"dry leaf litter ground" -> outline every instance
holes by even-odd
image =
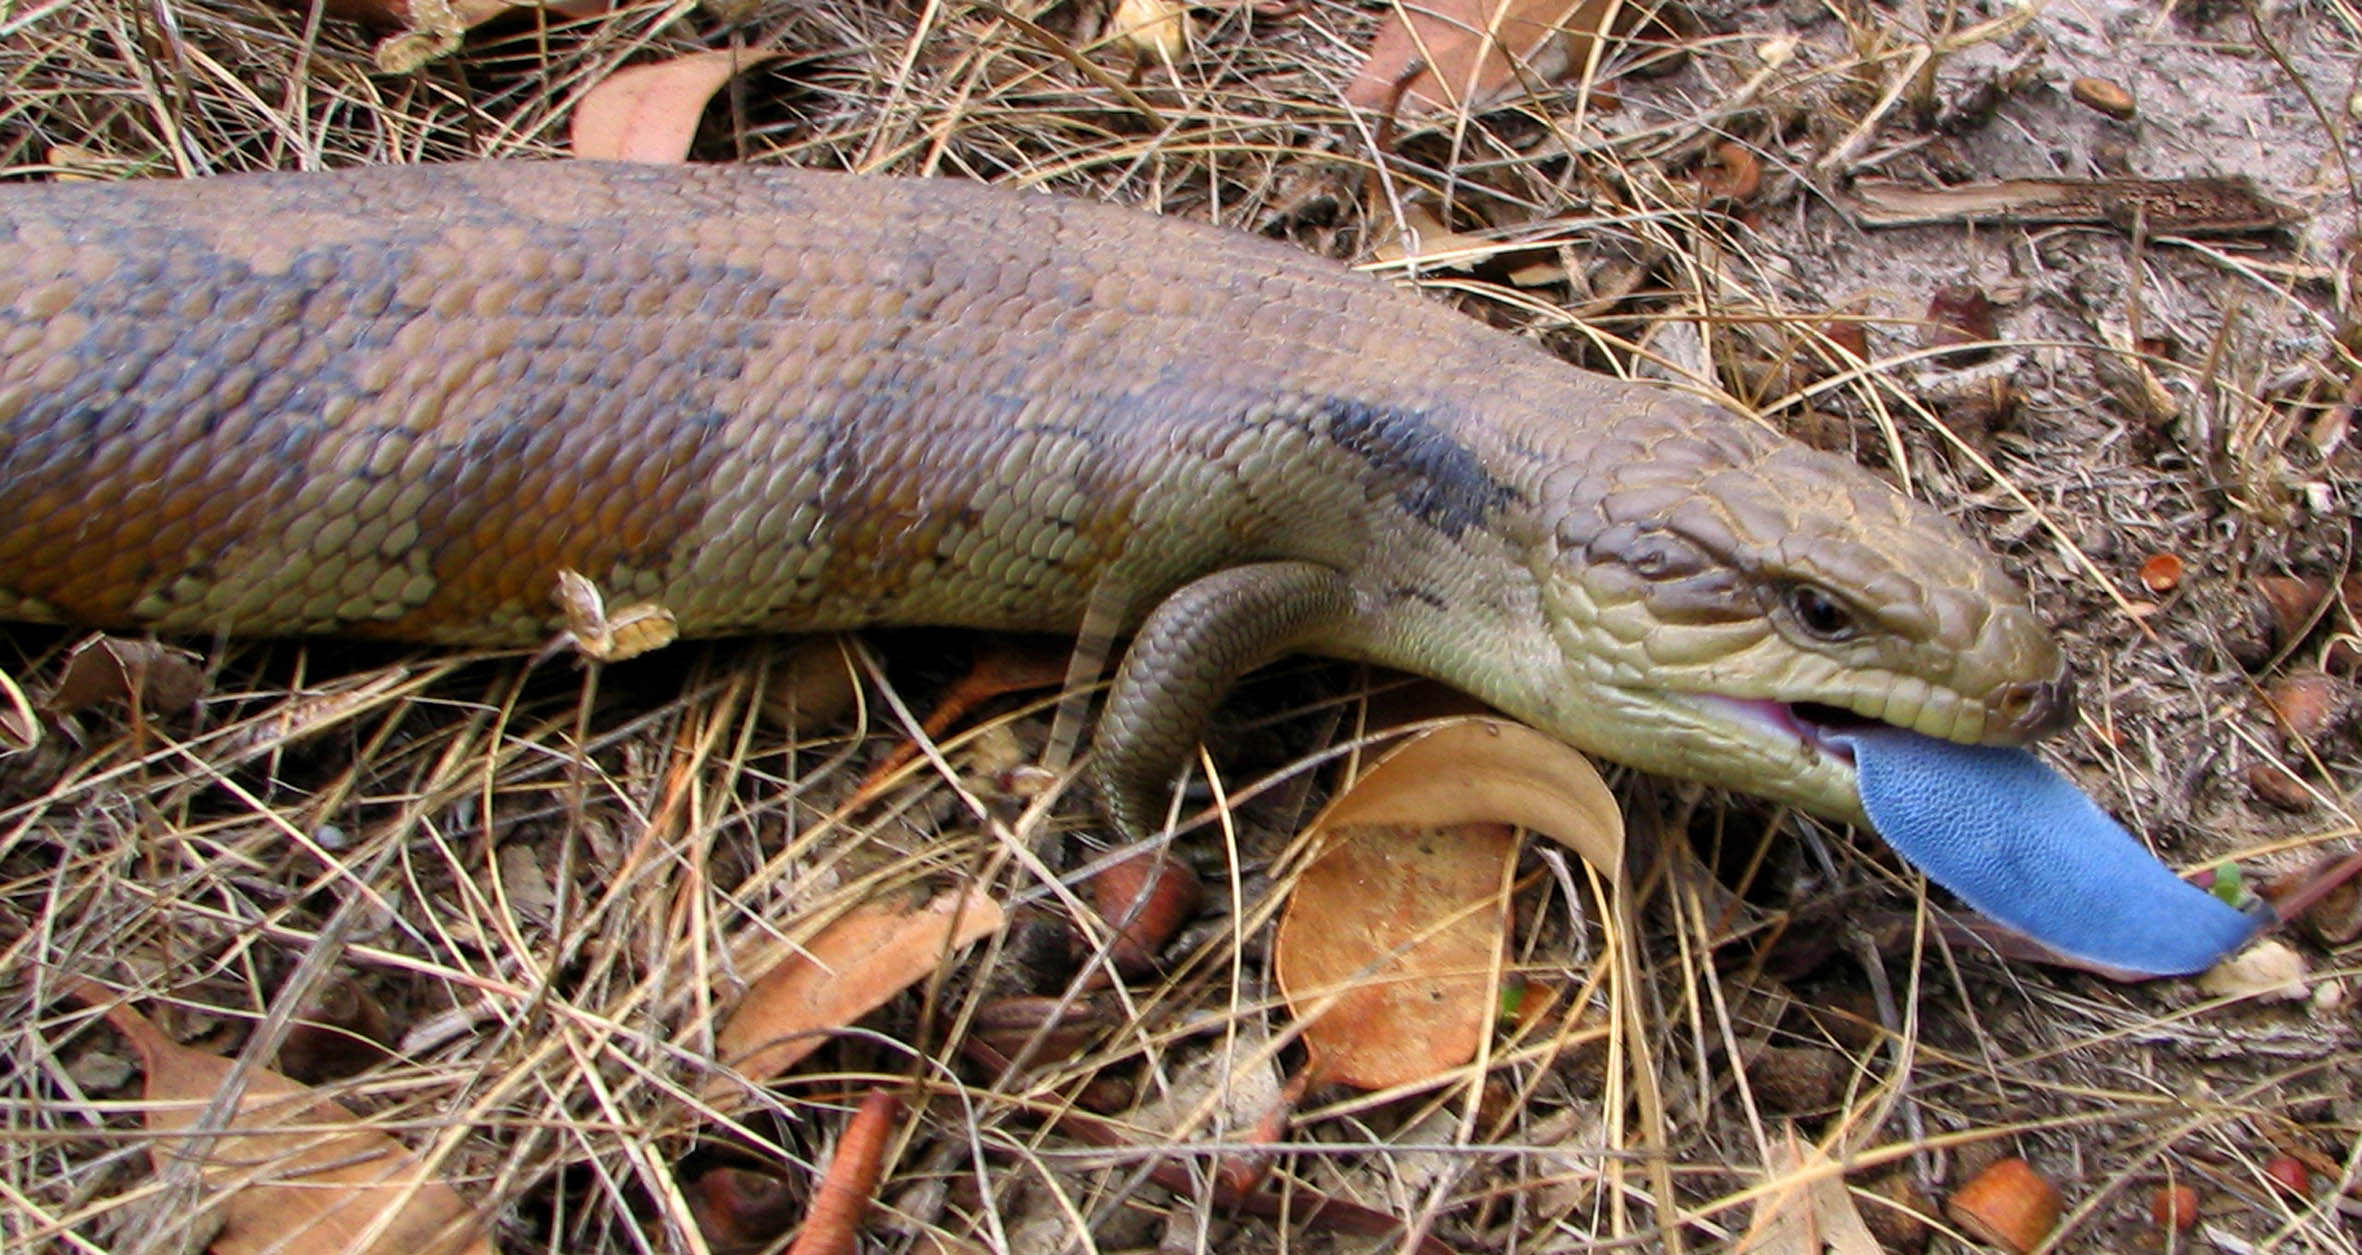
[[[587,19],[495,22],[423,69],[381,73],[370,31],[237,3],[18,2],[0,8],[0,175],[105,177],[564,153],[571,105],[616,68],[719,46],[788,50],[708,112],[695,156],[995,179],[1216,220],[1358,262],[1422,216],[1486,247],[1469,268],[1424,270],[1430,292],[1591,366],[1665,376],[1764,407],[1769,421],[1885,469],[2003,551],[2065,634],[2085,678],[2086,718],[2053,752],[2179,867],[2236,856],[2261,879],[2352,848],[2356,742],[2340,720],[2293,739],[2273,724],[2264,687],[2339,661],[2349,607],[2332,600],[2301,640],[2272,639],[2252,604],[2262,576],[2337,578],[2353,566],[2356,206],[2351,168],[2362,16],[2350,3],[1717,4],[1692,12],[1674,44],[1616,44],[1500,112],[1390,128],[1341,104],[1384,6],[1208,6],[1173,62],[1139,67],[1099,38],[1098,6],[644,5]],[[1024,850],[1076,867],[1103,834],[1078,791],[1029,769],[1048,737],[1049,703],[1007,700],[969,736],[856,804],[857,781],[960,667],[964,638],[904,633],[873,640],[859,712],[783,732],[783,646],[679,646],[613,669],[286,644],[204,646],[198,715],[103,705],[54,718],[40,746],[7,759],[0,860],[0,994],[8,1010],[0,1240],[30,1249],[184,1250],[212,1232],[191,1177],[150,1168],[128,1049],[62,996],[86,978],[131,994],[178,1041],[315,1079],[485,1210],[500,1250],[693,1250],[715,1206],[800,1216],[834,1135],[871,1076],[923,1085],[883,1186],[870,1249],[1058,1251],[1087,1227],[1099,1250],[1372,1249],[1319,1226],[1289,1234],[1144,1182],[1152,1148],[1203,1174],[1252,1132],[1294,1064],[1265,942],[1316,776],[1295,770],[1183,842],[1217,905],[1110,1007],[1089,1044],[999,1076],[960,1054],[996,999],[1077,989],[1064,921],[1083,911]],[[1734,798],[1623,779],[1636,831],[1674,837],[1636,867],[1638,937],[1602,937],[1595,902],[1530,855],[1510,963],[1582,1003],[1433,1092],[1378,1099],[1314,1090],[1277,1165],[1285,1179],[1407,1218],[1457,1251],[1728,1246],[1781,1187],[1789,1128],[1831,1147],[1864,1189],[1947,1191],[2002,1154],[2029,1158],[2066,1193],[2065,1251],[2152,1248],[2147,1199],[2170,1179],[2206,1200],[2192,1243],[2228,1250],[2354,1251],[2362,1111],[2352,912],[2290,937],[2311,968],[2296,997],[2213,1000],[2185,981],[2135,988],[1997,959],[1914,927],[1912,884],[1874,844]],[[834,1040],[767,1098],[708,1102],[712,1034],[751,946],[801,937],[857,901],[974,880],[1019,906],[1014,926]],[[2307,216],[2284,235],[2173,239],[2137,224],[1856,227],[1831,202],[1852,180],[2242,174]],[[1243,692],[1217,742],[1234,793],[1364,725],[1364,677],[1293,663]],[[1975,362],[1923,351],[1930,295],[1966,284],[1992,298],[1999,347]],[[1057,1110],[1116,1090],[1133,1132],[1114,1155],[1046,1127]],[[76,634],[14,630],[6,670],[40,696]],[[1606,942],[1641,946],[1640,982],[1584,983]],[[2070,98],[2087,75],[2129,90],[2139,112],[2122,122]],[[2274,1192],[2264,1162],[2293,1152],[2315,1167],[2312,1198]],[[271,1011],[389,1038],[390,1059]],[[2155,554],[2184,567],[2162,592],[2138,576]]]

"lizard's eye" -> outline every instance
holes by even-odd
[[[1808,634],[1823,641],[1840,642],[1854,638],[1861,629],[1856,617],[1843,601],[1828,591],[1812,584],[1796,584],[1786,593],[1786,605],[1796,624]]]

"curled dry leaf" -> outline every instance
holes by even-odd
[[[1392,110],[1398,98],[1409,111],[1482,111],[1516,94],[1524,84],[1546,83],[1583,70],[1590,58],[1591,47],[1602,34],[1626,34],[1638,23],[1642,7],[1609,0],[1423,0],[1391,7],[1346,95],[1356,107],[1382,112]]]
[[[2312,809],[2316,803],[2315,795],[2300,778],[2274,763],[2258,761],[2245,768],[2244,777],[2254,797],[2275,808],[2293,813],[2303,813]]]
[[[193,707],[207,686],[198,655],[151,641],[100,635],[73,648],[47,705],[60,715],[79,712],[109,701],[121,701],[150,712],[183,712]]]
[[[1177,0],[1116,0],[1110,13],[1107,28],[1108,38],[1134,59],[1171,65],[1186,57],[1193,33],[1187,5]]]
[[[1951,360],[1959,361],[1983,357],[1990,353],[1997,331],[1993,303],[1982,288],[1969,284],[1940,287],[1930,298],[1922,340],[1927,347],[1952,349]]]
[[[619,662],[671,644],[679,636],[675,617],[669,609],[654,603],[635,603],[609,611],[603,595],[592,581],[571,569],[560,571],[554,596],[565,617],[568,635],[580,656],[598,662]]]
[[[2197,981],[2199,990],[2211,997],[2247,997],[2265,1001],[2302,1001],[2310,996],[2308,964],[2297,951],[2277,939],[2268,938],[2209,968]]]
[[[1878,1255],[1882,1250],[1829,1156],[1817,1146],[1799,1139],[1791,1127],[1782,1142],[1774,1144],[1766,1165],[1766,1191],[1756,1204],[1749,1232],[1736,1249],[1767,1255]]]
[[[1763,174],[1761,162],[1746,146],[1731,141],[1724,141],[1714,145],[1697,173],[1702,194],[1710,202],[1728,202],[1744,204],[1754,199],[1761,189]]]
[[[274,1071],[254,1068],[222,1134],[187,1141],[161,1135],[150,1146],[159,1169],[187,1155],[202,1154],[204,1179],[229,1191],[210,1210],[222,1220],[209,1248],[213,1255],[259,1255],[263,1252],[337,1251],[374,1255],[493,1255],[473,1210],[446,1184],[430,1177],[402,1143],[367,1126],[357,1114]],[[146,1128],[166,1136],[194,1128],[234,1069],[234,1061],[181,1046],[102,987],[86,983],[72,993],[77,1000],[100,1010],[140,1057],[145,1072]]]
[[[1570,846],[1613,884],[1620,876],[1623,835],[1620,814],[1598,775],[1578,752],[1520,725],[1488,717],[1450,725],[1416,737],[1380,760],[1335,799],[1311,826],[1322,851],[1293,890],[1274,945],[1279,982],[1296,1014],[1313,1018],[1303,1035],[1318,1079],[1374,1089],[1425,1081],[1472,1058],[1497,1010],[1493,978],[1507,921],[1503,893],[1516,847],[1507,825],[1521,825]]]
[[[825,1043],[825,1031],[846,1025],[933,971],[948,953],[998,930],[1005,920],[1001,906],[978,889],[948,891],[917,907],[894,903],[865,904],[833,922],[755,980],[715,1037],[720,1061],[731,1066],[748,1082],[761,1083],[779,1075]],[[739,1080],[722,1076],[705,1087],[706,1100],[719,1103],[739,1090]]]
[[[859,693],[858,671],[845,637],[837,633],[796,637],[785,653],[777,654],[765,680],[760,702],[763,716],[768,726],[806,733],[833,723],[853,709]]]
[[[662,62],[619,70],[584,94],[575,106],[569,144],[577,158],[678,164],[686,158],[700,118],[710,98],[736,75],[784,55],[776,52],[748,52],[726,49],[689,54]]]

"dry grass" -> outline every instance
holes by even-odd
[[[2341,431],[2353,401],[2350,185],[2278,183],[2322,224],[2288,247],[2134,245],[2110,231],[1857,234],[1819,199],[1842,172],[1952,173],[2097,126],[2016,79],[2035,36],[1941,6],[1713,9],[1669,77],[1612,78],[1655,52],[1617,49],[1589,86],[1394,141],[1341,103],[1376,14],[1325,0],[1282,15],[1209,8],[1189,59],[1138,74],[1096,39],[1096,6],[760,5],[740,24],[658,2],[581,23],[509,21],[414,75],[375,74],[369,37],[346,24],[218,0],[0,2],[0,176],[174,174],[563,153],[570,105],[619,66],[718,45],[793,48],[711,113],[698,156],[1035,183],[1220,221],[1359,259],[1414,200],[1571,281],[1517,288],[1498,264],[1425,276],[1437,293],[1589,365],[1675,377],[1889,470],[2008,552],[2070,637],[2094,700],[2062,755],[2181,864],[2233,855],[2270,870],[2351,845],[2352,739],[2285,748],[2256,701],[2257,683],[2313,662],[2320,643],[2242,668],[2253,574],[2346,571],[2357,475]],[[1220,907],[1088,1052],[1000,1077],[961,1060],[958,1045],[994,998],[1078,989],[1059,922],[1074,900],[1026,850],[1078,867],[1097,828],[1083,799],[1008,787],[1047,737],[1046,709],[1013,709],[866,795],[858,780],[945,680],[945,637],[884,638],[864,719],[793,734],[764,713],[786,663],[772,644],[680,648],[617,670],[283,644],[210,648],[201,720],[83,712],[0,768],[0,993],[9,1014],[0,1233],[26,1249],[173,1251],[210,1230],[190,1183],[151,1172],[114,1042],[59,996],[84,978],[136,995],[181,1040],[268,1065],[290,1034],[288,1012],[357,997],[388,1012],[399,1053],[331,1085],[489,1210],[501,1250],[697,1250],[690,1184],[714,1164],[757,1165],[786,1179],[795,1216],[837,1128],[870,1077],[909,1078],[924,1097],[883,1192],[882,1250],[932,1231],[1016,1251],[1064,1249],[1275,1250],[1275,1230],[1143,1183],[1150,1149],[1202,1170],[1260,1111],[1216,1102],[1294,1065],[1264,941],[1312,777],[1300,760],[1362,725],[1362,678],[1297,666],[1243,694],[1226,766],[1244,801],[1233,825],[1188,840]],[[2193,1180],[2211,1200],[2205,1228],[2229,1249],[2357,1250],[2355,1204],[2274,1194],[2261,1161],[2299,1146],[2353,1182],[2362,1141],[2354,951],[2309,950],[2321,978],[2313,1003],[2217,1004],[2180,985],[2127,989],[1944,946],[1883,854],[1797,817],[1630,779],[1627,804],[1655,840],[1631,906],[1646,935],[1602,937],[1595,907],[1541,875],[1519,902],[1518,967],[1550,976],[1606,941],[1638,947],[1642,980],[1601,984],[1591,1020],[1497,1047],[1449,1086],[1382,1101],[1316,1091],[1279,1166],[1291,1180],[1409,1218],[1459,1251],[1722,1246],[1744,1230],[1789,1126],[1833,1149],[1864,1186],[1900,1175],[1941,1191],[1999,1153],[2027,1155],[2067,1188],[2066,1250],[2124,1250],[2142,1241],[2153,1188]],[[974,878],[1033,908],[1021,925],[847,1035],[762,1101],[725,1114],[703,1104],[713,1022],[748,938],[793,938],[877,892]],[[2158,16],[2138,40],[2266,80],[2278,144],[2336,153],[2362,20],[2336,3],[2187,30]],[[2028,295],[1998,367],[1942,371],[1915,348],[1926,287],[1966,275],[1998,287],[2000,262]],[[1044,1117],[1110,1079],[1197,1116],[1109,1155],[1053,1130]],[[1753,152],[1768,178],[1744,225],[1701,201],[1696,165],[1724,142]],[[2277,759],[2315,784],[2322,802],[2296,818],[2259,808],[2241,773]],[[72,638],[28,629],[9,637],[8,672],[38,691]],[[1990,433],[1965,422],[1976,374],[2008,377],[2023,403]],[[2146,553],[2177,553],[2194,575],[2158,607],[2129,574]],[[2007,84],[2001,121],[1976,126],[1963,105],[1981,83]],[[1867,367],[1831,347],[1832,326],[1872,324]],[[2035,34],[2072,45],[2080,8],[2047,15]],[[1794,27],[1802,39],[1775,65],[1762,41]],[[1315,1231],[1287,1249],[1367,1245]]]

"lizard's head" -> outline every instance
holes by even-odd
[[[2022,745],[2064,728],[2073,719],[2073,681],[2049,632],[1996,562],[1943,519],[1854,465],[1746,426],[1671,413],[1618,426],[1609,456],[1554,472],[1539,487],[1544,506],[1529,552],[1549,633],[1615,746],[1580,738],[1603,754],[1638,766],[1789,801],[1834,818],[1862,817],[1851,754],[1828,739],[1835,732],[1875,722],[1962,744]]]
[[[1980,911],[2088,965],[2147,976],[2200,970],[2253,934],[2255,921],[2178,878],[2069,782],[2021,748],[2073,721],[2073,685],[2052,636],[1996,562],[1943,519],[1852,464],[1779,439],[1755,427],[1658,401],[1596,438],[1583,456],[1545,462],[1525,543],[1541,615],[1558,660],[1558,680],[1530,712],[1567,740],[1630,765],[1780,799],[1835,818],[1865,820],[1905,858]]]

